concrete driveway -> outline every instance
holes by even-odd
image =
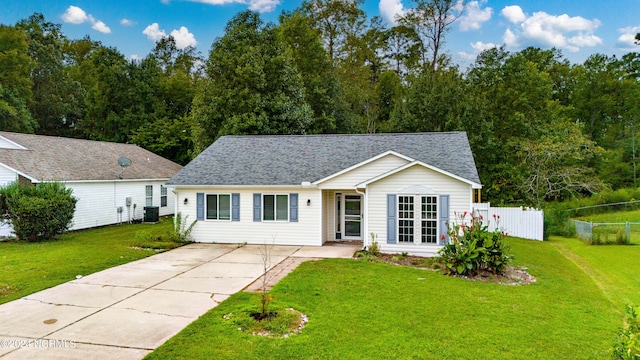
[[[86,276],[5,304],[0,305],[0,360],[33,358],[47,359],[140,359],[180,331],[190,323],[231,295],[246,288],[263,274],[263,265],[259,246],[244,246],[216,244],[191,244],[186,246]],[[335,245],[321,247],[275,246],[271,248],[271,267],[280,278],[302,261],[323,258],[350,258],[360,245]]]

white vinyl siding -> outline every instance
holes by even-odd
[[[19,175],[15,172],[3,166],[0,166],[0,186],[8,185],[8,184],[17,180]]]
[[[74,215],[72,230],[76,230],[143,219],[143,209],[146,203],[146,187],[151,181],[144,181],[116,181],[94,182],[68,182],[64,184],[73,190],[73,196],[78,199]],[[167,207],[160,208],[159,216],[173,215],[174,211],[175,195],[169,191],[167,198]],[[167,180],[158,180],[153,182],[153,186],[159,186]],[[131,206],[126,206],[126,198],[131,198]],[[118,213],[117,208],[122,207],[122,213]]]
[[[190,200],[186,205],[181,201],[177,204],[176,211],[181,212],[183,216],[188,216],[189,221],[196,218],[196,193],[238,193],[240,202],[239,210],[240,214],[239,221],[198,221],[195,225],[191,234],[196,242],[211,243],[256,244],[297,245],[311,245],[318,246],[322,245],[321,191],[314,189],[305,189],[298,187],[276,189],[275,190],[262,188],[219,188],[214,191],[210,188],[195,188],[191,189],[175,188],[177,198]],[[298,221],[253,221],[253,194],[271,194],[273,195],[298,193]],[[306,200],[310,200],[309,207]]]
[[[407,164],[409,161],[392,154],[388,154],[378,159],[372,161],[359,167],[353,169],[319,184],[319,189],[352,189],[358,184]]]

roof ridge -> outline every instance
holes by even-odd
[[[108,141],[89,139],[77,138],[61,136],[49,135],[35,134],[15,132],[5,131],[0,131],[0,136],[6,137],[4,136],[6,135],[10,136],[15,135],[20,136],[39,137],[43,137],[51,139],[61,139],[67,141],[81,141],[86,142],[101,143],[123,145],[128,145],[132,146],[141,147],[139,145],[130,143],[124,143],[113,141]]]
[[[353,137],[382,136],[406,136],[429,135],[461,134],[466,133],[463,131],[445,131],[441,132],[418,132],[396,133],[366,133],[362,134],[346,133],[324,134],[269,134],[247,135],[225,135],[220,138],[254,138],[259,137],[264,138],[273,137],[277,138],[286,137],[297,137],[301,138],[318,137],[348,137],[355,136]]]

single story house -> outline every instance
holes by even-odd
[[[73,195],[78,199],[71,229],[75,230],[143,219],[145,207],[158,207],[158,216],[173,214],[175,196],[164,185],[167,180],[183,167],[173,162],[135,145],[7,132],[0,132],[0,187],[17,180],[23,183],[62,182],[73,191]],[[2,235],[9,235],[6,225]]]
[[[217,140],[167,182],[177,196],[175,212],[197,221],[191,233],[197,242],[297,245],[320,245],[336,241],[363,241],[364,247],[376,240],[382,252],[433,255],[446,241],[448,221],[458,213],[472,210],[474,190],[482,188],[466,133],[462,132],[434,133],[343,135],[257,136],[224,136]]]

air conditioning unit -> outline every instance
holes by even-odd
[[[159,220],[159,207],[155,206],[148,206],[144,207],[144,222],[149,223],[157,223]]]

